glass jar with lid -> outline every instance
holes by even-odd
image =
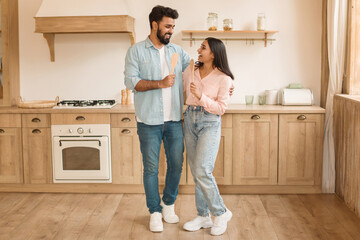
[[[224,19],[223,22],[223,30],[225,31],[229,31],[233,29],[233,20],[231,19]]]
[[[207,22],[208,30],[211,31],[216,31],[218,26],[218,14],[216,13],[209,12],[208,15]]]
[[[257,22],[257,30],[260,31],[265,31],[266,20],[265,15],[264,13],[258,13]]]

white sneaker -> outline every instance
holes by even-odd
[[[213,226],[213,223],[210,216],[205,217],[199,216],[197,216],[197,217],[190,221],[185,223],[183,227],[185,230],[190,231],[196,231],[202,228],[209,228]]]
[[[214,223],[211,229],[211,235],[220,235],[224,233],[226,231],[227,227],[227,223],[232,217],[232,213],[230,210],[226,209],[226,212],[223,214],[214,218]]]
[[[170,205],[165,205],[161,200],[162,211],[162,215],[165,221],[165,222],[170,223],[177,223],[179,222],[179,218],[175,213],[174,208],[174,204]]]
[[[161,232],[163,231],[163,227],[162,216],[160,212],[155,212],[150,215],[150,231],[155,232]]]

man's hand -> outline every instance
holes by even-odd
[[[168,88],[173,86],[175,82],[175,76],[177,75],[172,74],[174,75],[169,75],[164,78],[163,80],[159,81],[159,88]]]
[[[231,87],[229,91],[229,95],[232,96],[234,91],[234,87]]]
[[[198,89],[194,82],[193,81],[190,85],[190,90],[193,95],[200,100],[202,95],[201,91]]]

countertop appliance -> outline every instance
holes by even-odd
[[[111,163],[110,124],[84,124],[80,125],[51,125],[52,139],[53,167],[53,179],[55,183],[84,183],[88,182],[109,183],[111,182]]]
[[[52,107],[54,108],[65,109],[84,108],[112,108],[116,104],[115,100],[65,100],[58,102],[56,106]]]
[[[311,90],[309,89],[293,89],[285,88],[281,90],[281,104],[284,105],[299,105],[297,106],[304,105],[312,105],[313,103],[313,94]]]

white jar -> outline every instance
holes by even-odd
[[[263,13],[258,13],[257,22],[257,30],[260,31],[265,31],[266,21],[265,14]]]
[[[265,91],[266,99],[266,104],[274,105],[278,104],[278,90],[274,89],[272,90],[267,90]]]

